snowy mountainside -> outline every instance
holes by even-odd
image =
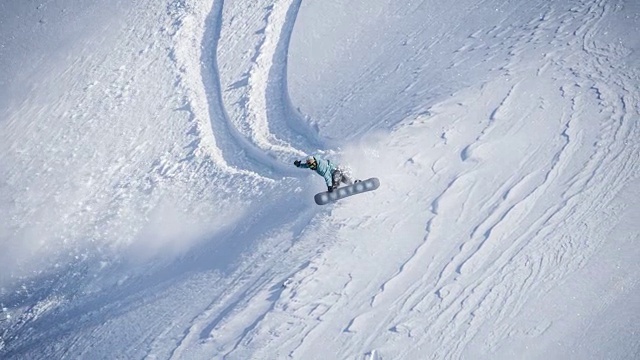
[[[220,1],[170,0],[163,2],[112,3],[53,1],[41,4],[2,4],[2,47],[0,143],[0,242],[0,354],[4,358],[293,359],[554,358],[633,358],[639,356],[638,222],[640,131],[639,49],[640,5],[632,1],[505,2],[465,0],[454,5],[429,1],[338,1],[306,2],[299,0]],[[348,166],[357,178],[380,177],[381,188],[322,208],[311,199],[323,186],[321,178],[292,166],[292,160],[317,151]]]

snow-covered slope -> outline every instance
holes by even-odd
[[[459,1],[454,4],[432,1],[170,0],[127,2],[50,1],[42,4],[0,3],[0,237],[0,354],[2,358],[293,359],[388,359],[637,358],[640,354],[639,224],[640,116],[640,4],[634,1]],[[380,177],[381,188],[325,207],[316,207],[311,197],[324,186],[320,177],[292,166],[292,160],[316,151],[350,167],[356,178]]]

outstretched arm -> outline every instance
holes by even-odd
[[[301,160],[295,160],[294,163],[295,166],[301,168],[306,168],[310,167],[304,162],[299,161]]]

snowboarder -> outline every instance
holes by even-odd
[[[304,163],[299,160],[294,161],[294,166],[301,168],[308,168],[315,171],[318,174],[323,177],[327,186],[328,192],[331,192],[335,189],[342,183],[349,185],[354,183],[350,177],[346,174],[345,170],[338,165],[333,163],[327,159],[323,159],[317,156],[308,156]],[[361,180],[357,180],[354,182],[358,182]]]

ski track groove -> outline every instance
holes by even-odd
[[[267,174],[276,169],[280,172],[286,174],[293,174],[289,167],[286,167],[278,161],[274,161],[254,146],[250,140],[243,136],[230,119],[222,95],[222,89],[220,73],[217,57],[218,57],[218,48],[223,26],[223,13],[225,2],[224,0],[214,1],[212,10],[208,16],[206,28],[209,35],[205,35],[203,39],[203,48],[210,49],[208,55],[203,54],[202,62],[203,66],[201,70],[208,98],[210,112],[209,117],[212,127],[212,134],[224,133],[229,134],[230,140],[238,144],[239,150],[226,151],[229,153],[240,153],[247,154],[259,164],[269,164],[269,170],[264,169],[260,172]],[[209,74],[207,64],[211,64],[211,71]]]
[[[284,156],[299,155],[303,153],[284,143],[278,145],[283,152],[279,158],[275,159],[264,150],[273,145],[264,145],[258,138],[265,139],[273,138],[273,134],[256,131],[251,134],[244,134],[236,121],[230,117],[223,96],[221,79],[218,61],[218,50],[221,37],[224,30],[223,17],[225,6],[225,0],[213,1],[212,7],[206,16],[202,40],[199,66],[194,64],[191,58],[197,54],[189,54],[190,50],[183,50],[178,53],[186,52],[189,59],[181,59],[180,63],[186,63],[182,66],[188,69],[199,68],[199,74],[185,75],[190,79],[192,88],[198,89],[200,84],[204,84],[204,94],[194,89],[186,105],[203,126],[204,132],[200,134],[205,140],[203,144],[211,144],[208,150],[222,167],[227,170],[226,164],[233,166],[230,173],[237,173],[242,176],[255,174],[261,177],[272,178],[283,175],[292,177],[297,176],[296,170],[282,161]],[[266,114],[266,105],[263,101],[255,111]],[[250,94],[250,100],[255,98],[265,97],[264,91],[256,94]],[[276,88],[282,91],[286,91],[286,85],[280,85]],[[272,64],[268,61],[265,65],[268,71]],[[261,57],[261,49],[256,56],[257,62]],[[286,103],[273,106],[287,107]],[[286,66],[280,70],[286,74]],[[254,117],[252,125],[257,121]],[[209,119],[206,124],[203,119]],[[197,15],[190,14],[193,18]]]
[[[305,125],[301,115],[294,110],[288,97],[287,88],[287,60],[289,43],[299,8],[302,0],[296,0],[290,2],[280,1],[270,6],[269,12],[265,18],[266,25],[262,41],[257,47],[256,54],[248,76],[247,107],[248,112],[245,120],[253,135],[254,142],[265,151],[275,153],[278,158],[286,160],[293,155],[303,155],[323,146],[317,134]],[[298,143],[297,147],[304,149],[304,152],[291,147],[290,143]],[[286,138],[286,142],[278,138]]]

